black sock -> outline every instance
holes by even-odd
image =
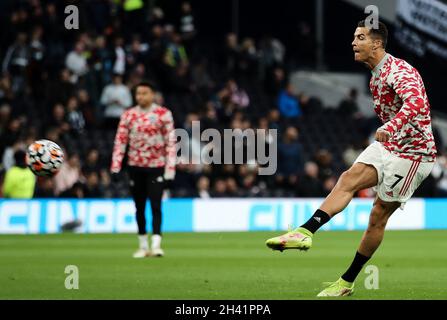
[[[341,278],[346,281],[350,282],[354,282],[354,281],[366,262],[371,258],[363,255],[358,252],[356,252],[356,254],[352,263],[348,269],[342,276]]]
[[[306,223],[301,226],[302,227],[308,230],[313,233],[314,233],[322,226],[327,222],[330,220],[330,216],[325,212],[319,209],[314,213],[314,214]]]

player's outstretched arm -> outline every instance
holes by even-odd
[[[129,135],[128,122],[127,111],[121,116],[117,131],[114,142],[114,146],[112,155],[111,172],[114,173],[118,173],[121,171],[122,163],[126,151],[127,143],[128,145]]]

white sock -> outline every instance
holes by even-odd
[[[147,235],[138,235],[139,241],[139,248],[144,250],[148,250],[149,246],[148,243],[148,239]]]
[[[153,234],[155,235],[152,235],[151,240],[151,248],[154,249],[159,249],[161,245],[161,241],[162,237],[160,235],[156,234]]]

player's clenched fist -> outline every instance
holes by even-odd
[[[375,136],[375,140],[379,142],[386,142],[388,141],[390,137],[390,133],[382,129],[378,129],[376,132]]]

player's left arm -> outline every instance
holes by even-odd
[[[404,125],[412,121],[416,116],[422,112],[425,105],[423,97],[423,90],[420,84],[418,75],[415,69],[411,70],[407,68],[403,68],[392,74],[391,84],[393,89],[396,93],[403,101],[403,105],[394,118],[387,122],[379,128],[375,138],[388,134],[388,138],[394,135],[395,133],[400,131]]]
[[[163,116],[163,121],[164,125],[162,130],[163,138],[165,142],[165,149],[166,159],[164,175],[164,180],[173,180],[176,172],[175,168],[176,164],[176,154],[175,145],[176,141],[174,123],[172,113],[168,110]]]
[[[122,168],[123,161],[125,154],[128,142],[129,142],[129,124],[128,113],[124,112],[121,116],[114,142],[112,157],[112,161],[110,171],[115,174],[120,172]]]

